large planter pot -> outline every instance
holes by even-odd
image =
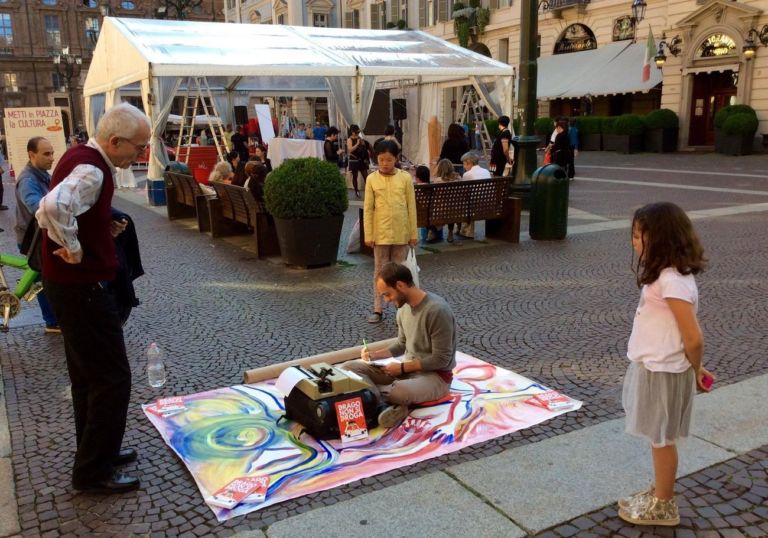
[[[612,135],[615,137],[614,144],[614,149],[616,152],[625,154],[638,153],[643,151],[643,135]]]
[[[742,155],[752,155],[754,139],[754,135],[729,135],[717,130],[715,141],[716,152],[724,154],[737,156]]]
[[[342,215],[322,218],[298,219],[288,219],[274,218],[283,261],[287,264],[304,267],[312,267],[332,264],[336,262],[344,216]]]
[[[616,151],[619,144],[618,139],[618,135],[612,134],[608,134],[602,133],[602,151]]]
[[[664,129],[658,128],[656,129],[647,129],[645,132],[645,150],[649,152],[663,153],[664,152],[675,152],[677,149],[679,129]]]
[[[581,151],[602,151],[602,135],[599,133],[595,134],[588,134],[582,135],[581,140]]]

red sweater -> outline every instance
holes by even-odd
[[[49,239],[46,232],[43,237],[43,277],[53,282],[64,284],[79,284],[113,280],[118,266],[114,240],[110,232],[111,218],[111,202],[114,190],[114,183],[111,170],[99,151],[86,145],[76,145],[64,153],[57,165],[51,180],[51,190],[68,177],[75,167],[82,164],[89,164],[101,169],[104,178],[101,191],[94,205],[84,213],[76,217],[78,228],[78,236],[83,252],[82,262],[78,264],[70,264],[52,253],[61,246]]]

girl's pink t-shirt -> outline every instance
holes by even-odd
[[[673,267],[662,270],[658,279],[651,284],[643,286],[628,345],[628,357],[631,361],[642,362],[645,368],[651,371],[678,373],[684,372],[691,366],[685,355],[682,337],[673,313],[665,299],[672,298],[683,300],[692,304],[696,313],[698,309],[698,291],[693,275],[682,275]]]

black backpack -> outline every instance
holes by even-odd
[[[34,216],[30,221],[25,232],[20,248],[20,252],[27,256],[27,262],[30,268],[38,272],[42,272],[42,232]]]

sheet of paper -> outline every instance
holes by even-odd
[[[390,357],[388,358],[387,358],[372,360],[370,362],[375,365],[381,366],[385,366],[389,364],[396,363],[400,363],[401,361],[395,358],[391,357]]]
[[[306,374],[297,368],[293,367],[289,367],[284,370],[277,379],[275,385],[276,389],[286,396],[288,396],[295,385],[300,381],[307,378]]]

